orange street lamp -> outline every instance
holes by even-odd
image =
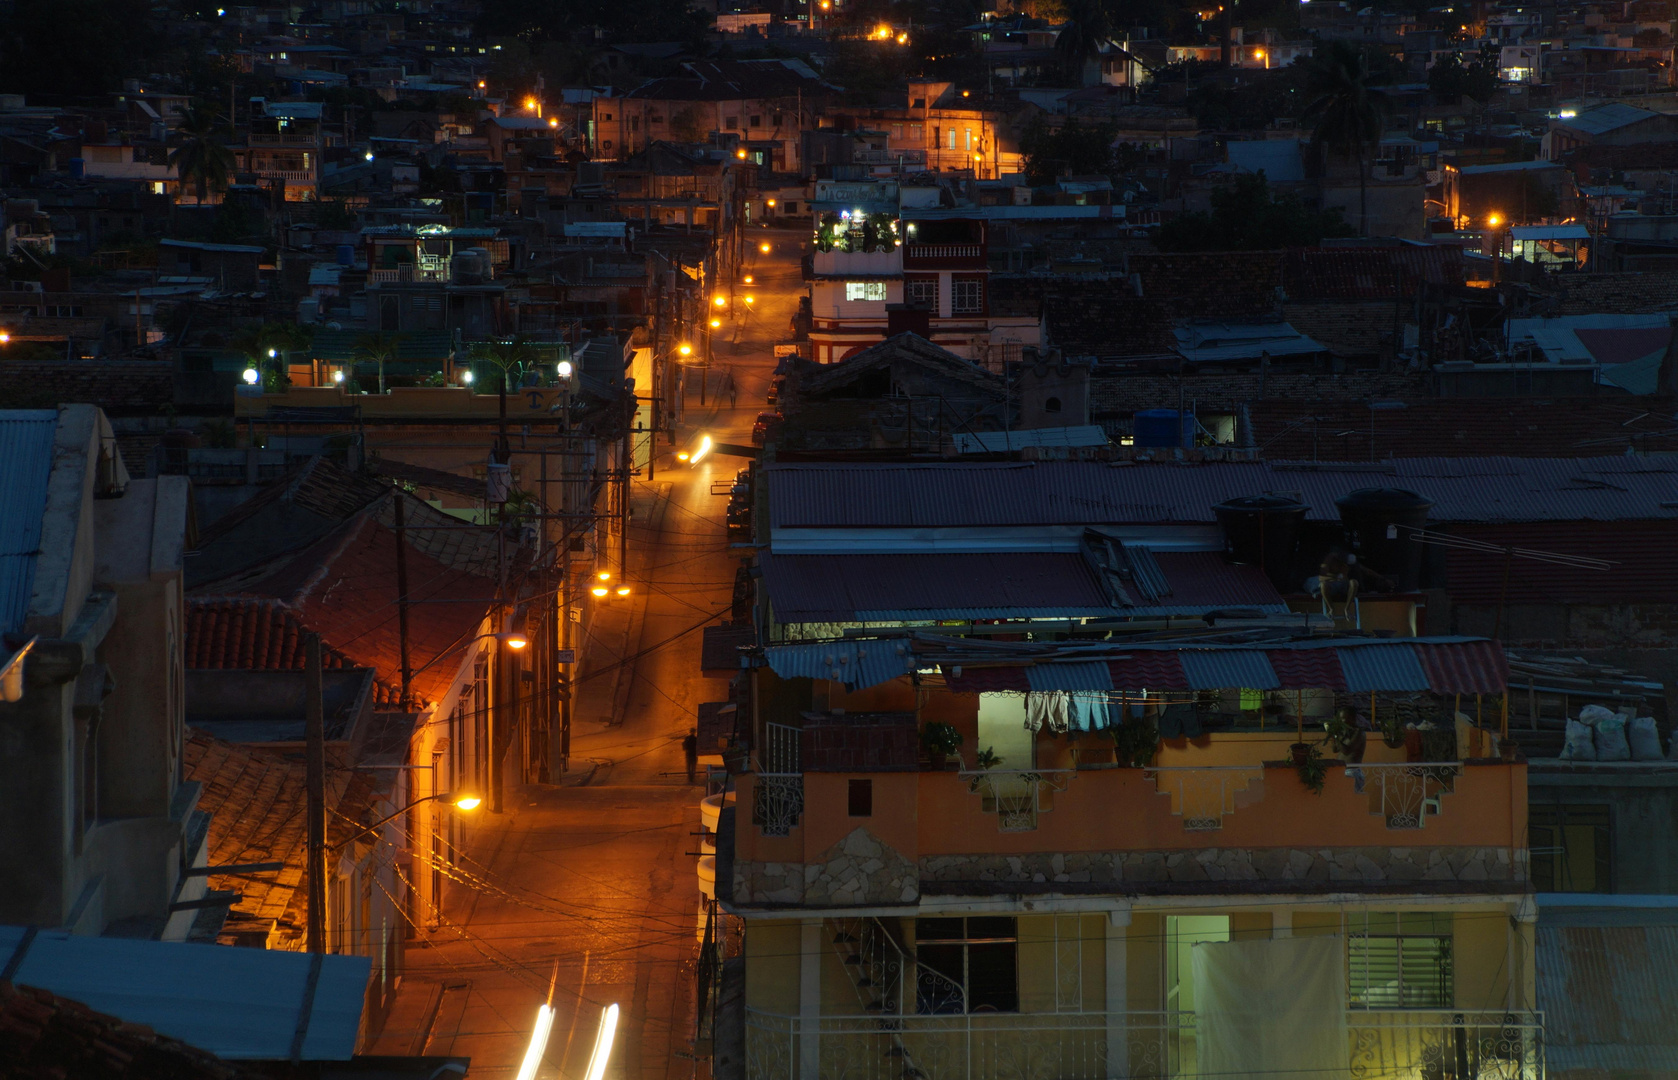
[[[709,322],[710,327],[713,329],[721,328],[722,322],[719,318],[712,318]]]

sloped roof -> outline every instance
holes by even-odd
[[[311,956],[293,952],[69,934],[65,931],[0,926],[0,953],[14,958],[16,984],[38,986],[230,1059],[280,1061],[296,1056],[305,1061],[348,1061],[355,1050],[371,963],[369,957],[337,954]]]
[[[1560,316],[1600,314],[1630,314],[1671,311],[1678,307],[1678,270],[1557,276],[1561,289],[1554,300],[1553,314]]]
[[[1601,395],[1556,400],[1521,397],[1491,398],[1427,398],[1405,401],[1402,408],[1372,408],[1368,402],[1263,399],[1248,406],[1254,442],[1262,456],[1271,460],[1361,462],[1408,458],[1437,458],[1494,453],[1519,458],[1567,458],[1678,451],[1678,404],[1673,399]]]
[[[719,101],[794,96],[801,90],[808,92],[820,83],[789,64],[777,60],[735,61],[691,61],[683,64],[684,75],[654,79],[630,92],[626,97],[659,100]]]
[[[174,399],[174,365],[168,362],[99,360],[66,362],[8,361],[0,365],[0,400],[27,401],[48,407],[63,403],[95,404],[112,416],[153,415]]]
[[[165,1076],[182,1080],[236,1080],[249,1074],[207,1052],[155,1032],[151,1028],[129,1022],[41,988],[0,982],[0,1073],[12,1080],[62,1080],[67,1077],[99,1077],[108,1080],[148,1080]]]
[[[279,600],[242,597],[190,597],[185,612],[185,667],[189,669],[302,670],[306,667],[306,626]],[[389,708],[399,704],[399,688],[376,676],[374,692],[376,707]],[[333,669],[351,668],[358,665],[323,640],[322,667]]]
[[[1488,457],[1410,458],[1366,465],[1263,462],[1077,462],[779,463],[765,467],[772,529],[1023,527],[1046,525],[1208,523],[1215,520],[1212,507],[1230,498],[1279,491],[1297,493],[1313,520],[1339,520],[1335,499],[1361,487],[1395,487],[1416,491],[1433,501],[1432,521],[1445,522],[1678,520],[1678,454],[1644,456],[1541,458]]]
[[[1461,247],[1444,245],[1409,245],[1392,247],[1332,246],[1288,249],[1283,261],[1283,283],[1290,300],[1395,300],[1414,296],[1422,285],[1459,286],[1465,281]]]
[[[1678,1071],[1678,1028],[1671,1023],[1671,1002],[1678,989],[1678,927],[1668,925],[1552,926],[1541,923],[1537,929],[1536,958],[1538,1006],[1544,1010],[1547,1064],[1552,1074],[1564,1076],[1669,1076]]]
[[[818,397],[837,389],[866,372],[904,362],[921,365],[935,370],[941,375],[959,380],[1000,396],[1005,391],[1002,378],[972,362],[938,346],[911,331],[892,336],[837,363],[825,365],[806,375],[799,385],[799,394]]]
[[[1582,112],[1575,117],[1553,121],[1553,126],[1595,135],[1603,134],[1659,116],[1655,112],[1616,102]]]

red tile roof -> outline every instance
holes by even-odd
[[[127,1022],[39,988],[0,982],[0,1075],[10,1080],[79,1080],[86,1077],[107,1080],[229,1080],[251,1075],[207,1052],[159,1034],[148,1027]]]
[[[1395,300],[1400,296],[1412,297],[1423,285],[1458,286],[1465,280],[1461,247],[1438,245],[1386,247],[1320,247],[1287,250],[1283,263],[1284,286],[1290,299],[1375,300]]]
[[[285,599],[305,625],[320,627],[325,640],[359,666],[371,667],[385,680],[399,684],[401,667],[396,574],[396,535],[374,517],[363,517],[324,559],[307,567],[309,573]],[[426,702],[438,702],[446,693],[468,643],[495,602],[496,580],[449,566],[424,552],[410,548],[407,559],[410,604],[409,651],[414,693]]]
[[[192,669],[301,670],[306,666],[305,636],[308,628],[279,600],[240,597],[222,598],[189,598],[186,615],[186,667]],[[399,687],[381,678],[375,678],[375,706],[389,709],[399,704]],[[323,640],[322,663],[325,668],[341,669],[361,666]]]

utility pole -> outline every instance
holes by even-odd
[[[409,598],[405,533],[405,494],[400,487],[395,487],[393,505],[396,546],[397,597],[401,686],[400,706],[404,711],[410,708],[412,670],[410,661]]]
[[[326,880],[325,759],[321,645],[319,635],[311,632],[306,637],[305,706],[307,821],[307,952],[326,953]]]

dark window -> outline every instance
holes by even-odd
[[[755,128],[762,126],[762,119],[761,115],[753,115],[749,117],[749,126]]]
[[[1018,1010],[1016,921],[1013,917],[917,918],[916,922],[917,1012],[924,1014],[953,1014],[983,1012],[1014,1012]]]
[[[908,278],[905,283],[906,299],[910,303],[926,305],[936,309],[937,303],[938,283],[936,278]]]
[[[852,817],[872,817],[872,780],[865,778],[853,778],[848,781],[848,814]]]
[[[738,117],[730,116],[725,119],[725,128],[728,130],[734,130],[738,128]]]
[[[1609,892],[1611,883],[1611,843],[1609,808],[1605,805],[1552,805],[1533,805],[1529,812],[1529,847],[1533,885],[1538,892]]]
[[[1045,399],[1044,404],[1044,411],[1048,413],[1059,413],[1062,408],[1061,400],[1057,397],[1052,396]]]
[[[1375,1009],[1404,1008],[1452,1008],[1454,999],[1454,977],[1452,915],[1446,912],[1373,912],[1360,912],[1348,917],[1349,991],[1352,1007]]]
[[[983,282],[979,279],[955,279],[952,284],[952,311],[958,314],[977,314],[983,310]]]

